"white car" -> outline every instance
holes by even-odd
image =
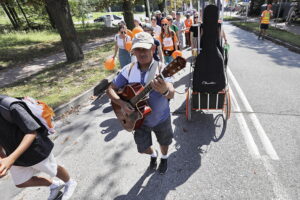
[[[110,18],[112,25],[116,25],[117,27],[118,23],[121,23],[119,22],[123,21],[123,17],[115,15],[106,15],[99,17],[95,19],[94,18],[94,22],[105,22],[109,19],[107,18]]]

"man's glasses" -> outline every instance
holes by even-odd
[[[167,26],[169,24],[162,24],[162,26]]]
[[[171,21],[173,19],[168,19],[166,20]]]
[[[126,34],[126,32],[124,31],[122,31],[121,34]]]

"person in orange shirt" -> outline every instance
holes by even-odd
[[[192,19],[190,19],[190,14],[187,14],[186,17],[187,19],[184,21],[186,29],[185,31],[186,43],[187,47],[190,47],[191,46],[190,31],[190,27],[191,27],[193,23]]]
[[[175,32],[170,29],[169,23],[167,19],[164,19],[161,21],[162,31],[159,37],[159,41],[161,42],[164,56],[165,63],[166,65],[170,63],[173,59],[172,54],[175,50],[178,50],[178,40]]]
[[[263,40],[266,35],[266,30],[268,29],[270,21],[271,16],[272,18],[273,13],[271,9],[272,8],[272,4],[268,4],[267,6],[267,10],[263,11],[261,15],[260,22],[260,32],[258,36],[258,39],[262,38]]]

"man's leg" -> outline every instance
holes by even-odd
[[[59,165],[57,167],[57,173],[56,177],[57,177],[62,180],[62,181],[67,182],[70,180],[70,177],[66,169]]]
[[[170,146],[166,145],[160,145],[160,147],[162,155],[167,155],[168,153],[168,147]]]
[[[155,170],[157,166],[157,151],[152,148],[151,128],[145,126],[141,126],[141,127],[135,130],[134,137],[135,142],[137,146],[137,149],[139,153],[146,154],[150,155],[150,163],[148,169],[153,170]]]
[[[20,188],[31,187],[46,186],[50,186],[52,184],[52,180],[47,178],[35,176],[32,177],[32,178],[25,182],[21,184],[16,185],[16,187]]]
[[[154,131],[156,135],[158,141],[160,145],[161,153],[162,153],[160,165],[159,164],[158,170],[160,174],[164,174],[167,171],[168,167],[168,149],[170,144],[172,143],[173,133],[171,122],[171,117],[170,117],[157,126],[153,128]]]

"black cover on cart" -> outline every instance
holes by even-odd
[[[201,39],[202,45],[201,43],[202,49],[201,53],[197,56],[195,66],[193,77],[193,91],[199,92],[203,92],[216,93],[221,90],[225,88],[226,84],[224,65],[223,57],[220,51],[217,46],[217,42],[219,35],[218,16],[219,18],[218,12],[218,8],[214,5],[209,5],[204,9],[203,22],[203,34]]]

